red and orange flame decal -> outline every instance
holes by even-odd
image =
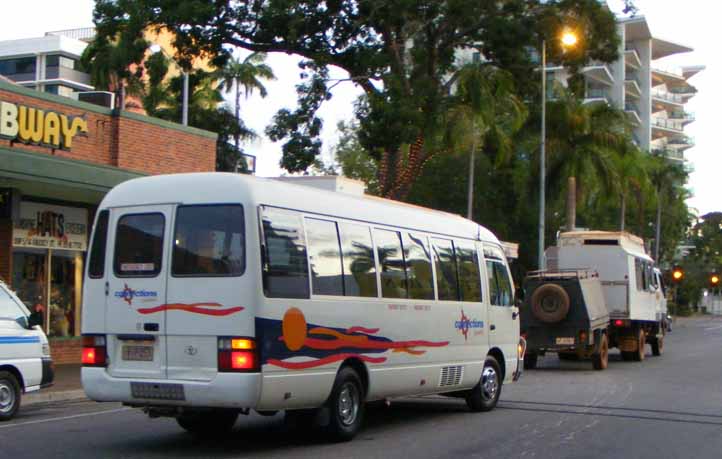
[[[213,316],[227,316],[244,310],[244,307],[239,306],[222,309],[222,305],[220,303],[210,302],[193,303],[191,304],[177,303],[165,304],[149,308],[141,308],[136,311],[142,314],[151,314],[164,311],[176,310],[199,314]]]

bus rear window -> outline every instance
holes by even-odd
[[[122,216],[117,224],[114,263],[114,272],[119,277],[152,277],[158,275],[162,269],[163,237],[165,220],[163,215],[159,213],[152,213],[148,214],[131,214]]]
[[[177,211],[174,240],[172,266],[172,275],[179,276],[212,277],[217,276],[239,276],[245,271],[245,241],[243,207],[239,205],[193,205],[189,206],[180,206]]]

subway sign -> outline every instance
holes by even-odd
[[[73,143],[73,139],[79,135],[85,136],[88,131],[87,121],[82,117],[66,115],[58,112],[41,110],[23,105],[0,101],[0,138],[36,145],[40,145],[55,149],[71,150]]]

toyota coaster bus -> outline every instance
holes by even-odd
[[[138,178],[117,186],[103,199],[96,216],[84,287],[82,384],[88,396],[96,401],[113,401],[144,409],[151,417],[173,416],[185,430],[203,435],[231,430],[238,415],[253,409],[264,415],[286,410],[286,418],[317,426],[334,439],[350,440],[361,428],[365,402],[412,395],[443,394],[464,398],[472,411],[488,411],[496,406],[502,386],[520,377],[524,351],[508,264],[500,242],[489,230],[459,216],[378,198],[331,191],[236,174],[198,173]]]

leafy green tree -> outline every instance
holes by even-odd
[[[337,129],[340,135],[338,143],[333,149],[335,160],[341,168],[341,173],[346,177],[363,181],[366,185],[366,192],[377,196],[379,192],[379,186],[377,178],[377,173],[378,167],[377,163],[363,147],[358,140],[358,125],[354,123],[347,123],[342,121],[337,124]]]
[[[227,92],[235,91],[234,106],[235,116],[238,123],[242,122],[240,116],[240,100],[242,93],[245,95],[246,99],[257,89],[262,98],[267,97],[267,91],[262,80],[274,80],[275,76],[271,68],[264,63],[266,56],[262,53],[252,53],[242,60],[234,57],[229,60],[219,73],[221,80],[220,90]],[[234,140],[236,149],[240,149],[240,135],[235,135]]]
[[[359,122],[361,143],[379,162],[380,193],[385,196],[403,198],[426,163],[437,154],[449,152],[438,148],[437,138],[444,128],[438,124],[451,107],[453,81],[448,77],[458,70],[457,54],[461,50],[480,52],[489,63],[512,73],[522,94],[530,88],[535,65],[528,49],[538,47],[543,37],[555,37],[562,24],[572,23],[583,37],[583,45],[574,53],[565,53],[550,40],[549,58],[578,70],[588,60],[612,61],[616,58],[619,41],[613,14],[596,0],[509,0],[502,2],[491,0],[380,0],[296,1],[276,0],[245,2],[211,2],[192,0],[169,2],[154,0],[97,0],[95,18],[100,33],[110,36],[120,29],[141,31],[150,26],[163,26],[173,32],[179,59],[186,62],[203,53],[212,54],[220,63],[229,57],[228,44],[256,52],[280,52],[296,54],[303,58],[301,73],[305,81],[298,86],[298,109],[279,112],[267,132],[272,139],[284,141],[282,166],[292,172],[304,171],[322,151],[318,137],[322,124],[317,112],[323,102],[331,97],[330,86],[339,82],[329,80],[328,67],[334,66],[347,71],[348,79],[364,91],[366,101],[355,111]]]

